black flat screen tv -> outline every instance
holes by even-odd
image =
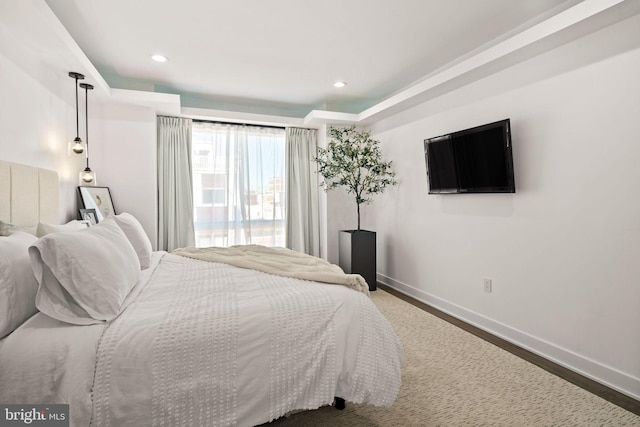
[[[515,193],[515,184],[513,166],[510,124],[510,118],[500,121],[424,140],[425,156],[430,194],[469,193]]]

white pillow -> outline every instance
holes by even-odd
[[[113,217],[118,225],[122,230],[134,248],[139,259],[142,270],[148,268],[150,264],[152,249],[152,245],[141,224],[133,215],[126,213],[122,213]]]
[[[73,220],[65,224],[59,225],[40,223],[38,224],[36,233],[37,237],[42,237],[49,234],[56,232],[67,231],[75,231],[87,228],[87,224],[77,220]]]
[[[9,237],[0,237],[0,339],[13,331],[36,312],[35,300],[38,284],[33,274],[29,260],[28,247],[37,240],[35,236],[21,231],[14,231]]]
[[[111,320],[119,314],[121,305],[140,276],[140,264],[134,249],[123,232],[112,218],[107,218],[97,225],[77,232],[57,232],[44,236],[29,248],[32,268],[39,285],[35,303],[39,310],[51,317],[64,322],[80,325],[93,324]]]

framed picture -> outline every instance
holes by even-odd
[[[116,215],[116,213],[110,193],[109,188],[108,187],[86,186],[79,186],[78,191],[82,209],[94,209],[96,214],[96,223],[100,222],[109,215]]]
[[[97,217],[97,214],[95,209],[79,209],[80,217],[81,221],[88,221],[90,225],[96,225],[99,221]]]

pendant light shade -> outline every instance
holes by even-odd
[[[91,169],[87,167],[80,174],[80,184],[84,186],[89,185],[96,185],[96,174]]]
[[[76,104],[76,136],[72,143],[72,147],[71,148],[74,153],[79,154],[83,153],[84,149],[81,138],[79,136],[79,122],[78,99],[78,80],[84,79],[85,77],[83,74],[75,72],[69,72],[69,76],[75,79]]]
[[[84,150],[84,148],[82,144],[82,140],[80,138],[76,137],[73,142],[72,149],[74,153],[78,154],[82,154]]]
[[[89,165],[89,149],[88,126],[88,91],[93,89],[95,87],[93,85],[85,83],[81,83],[80,87],[85,89],[85,117],[86,121],[85,126],[86,133],[85,137],[86,147],[86,167],[79,175],[80,185],[85,186],[90,185],[94,186],[97,185],[97,180],[95,172],[92,171]]]

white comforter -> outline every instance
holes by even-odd
[[[365,295],[347,288],[281,277],[218,263],[210,263],[162,253],[131,293],[120,316],[106,326],[63,326],[40,313],[0,343],[0,400],[4,403],[70,403],[72,425],[131,425],[202,426],[231,425],[250,426],[264,423],[297,409],[310,409],[330,404],[335,395],[351,402],[388,406],[395,400],[400,384],[401,346],[389,324]],[[25,354],[35,354],[25,360]],[[4,384],[12,384],[10,391]]]

